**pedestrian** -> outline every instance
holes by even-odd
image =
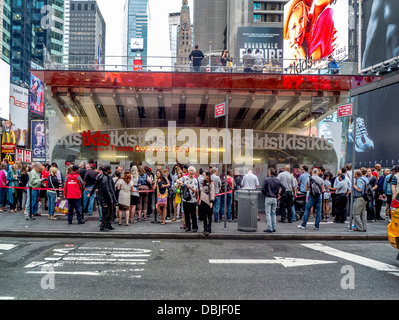
[[[331,54],[330,56],[329,54],[328,59],[328,73],[331,74],[338,74],[339,72],[339,67],[336,61]]]
[[[41,167],[42,167],[40,163],[36,162],[35,164],[34,162],[33,169],[30,171],[29,176],[29,181],[28,186],[32,188],[31,193],[31,198],[29,199],[32,206],[30,209],[33,216],[41,216],[41,215],[38,211],[39,191],[41,191],[37,188],[40,188],[44,179],[41,178],[41,171],[42,171]]]
[[[323,175],[323,179],[325,192],[323,193],[322,212],[324,216],[323,218],[326,222],[328,220],[330,212],[330,206],[331,196],[330,189],[331,187],[330,176],[328,173],[324,173]]]
[[[212,216],[213,212],[212,208],[215,200],[215,187],[214,183],[211,178],[211,173],[206,171],[201,187],[201,194],[199,202],[199,217],[203,222],[203,234],[208,235],[212,232],[211,228],[212,224]]]
[[[81,201],[83,193],[84,185],[83,179],[81,177],[78,172],[79,168],[78,166],[74,165],[71,173],[67,176],[64,188],[64,196],[68,201],[68,224],[72,224],[73,217],[74,215],[74,211],[76,211],[77,221],[78,219],[78,224],[84,224],[85,222],[82,217],[82,210]]]
[[[138,184],[139,176],[138,169],[136,165],[131,166],[131,179],[133,186],[132,193],[131,191],[130,198],[130,211],[129,215],[130,219],[130,222],[133,223],[135,222],[134,218],[136,210],[140,195],[138,191]]]
[[[290,167],[288,164],[283,171],[277,177],[282,183],[284,185],[285,191],[281,196],[280,200],[279,213],[281,217],[279,221],[281,223],[285,223],[287,218],[288,223],[292,223],[293,217],[293,213],[292,209],[293,203],[293,198],[296,197],[296,194],[294,178],[290,172]]]
[[[138,212],[138,216],[137,221],[141,220],[142,213],[143,215],[143,220],[146,221],[147,219],[147,210],[148,202],[149,190],[150,190],[149,186],[153,187],[151,186],[152,182],[150,178],[145,171],[143,166],[139,166],[138,169],[139,176],[138,183],[138,188],[140,192],[140,196],[139,201],[137,206]]]
[[[197,232],[198,228],[197,222],[196,209],[198,201],[199,195],[199,185],[198,181],[194,175],[195,169],[192,165],[188,169],[188,175],[181,178],[180,182],[183,188],[188,188],[187,197],[185,199],[183,190],[182,196],[185,218],[186,228],[186,232],[191,231],[191,226],[193,232]]]
[[[1,185],[0,192],[0,205],[4,208],[0,208],[0,212],[6,211],[6,208],[7,192],[8,194],[7,190],[6,185],[7,187],[7,164],[4,162],[2,162],[0,166],[0,187]]]
[[[43,210],[47,210],[47,196],[45,188],[46,190],[48,187],[48,177],[50,176],[50,172],[49,171],[50,165],[48,164],[42,164],[41,178],[43,178],[44,179],[42,183],[41,188],[42,188],[39,193],[39,196],[41,200],[41,206]]]
[[[29,214],[27,209],[26,211],[26,207],[30,205],[29,202],[29,193],[27,189],[29,180],[29,167],[27,164],[23,164],[22,167],[21,172],[21,176],[20,180],[21,182],[20,186],[25,189],[22,189],[22,207],[24,210],[25,215]],[[1,166],[0,168],[0,185],[1,183]],[[2,203],[1,200],[1,195],[0,198],[0,204]],[[0,193],[1,191],[3,189],[0,189]],[[0,208],[0,212],[2,211]]]
[[[7,193],[8,197],[8,201],[10,208],[10,213],[14,213],[18,212],[17,207],[17,191],[16,187],[19,187],[20,175],[20,174],[15,163],[11,165],[10,169],[7,174],[8,191]]]
[[[195,49],[189,54],[189,58],[193,65],[195,73],[196,72],[200,72],[201,70],[201,65],[202,61],[205,56],[201,50],[200,50],[198,45],[195,45]]]
[[[118,222],[119,226],[121,226],[123,215],[125,213],[126,226],[129,226],[130,201],[131,192],[133,191],[133,183],[131,180],[131,174],[129,170],[124,172],[124,176],[115,183],[118,196],[117,201],[118,199]]]
[[[168,193],[168,189],[170,186],[170,184],[167,178],[165,177],[164,172],[161,168],[156,171],[156,179],[155,183],[153,187],[154,191],[156,191],[156,209],[159,214],[160,214],[161,218],[161,225],[165,225],[166,224],[165,219],[166,221],[167,207]]]
[[[220,60],[220,61],[222,67],[222,71],[227,72],[229,68],[229,66],[232,61],[230,54],[228,50],[223,50]]]
[[[146,173],[150,180],[150,182],[148,185],[148,187],[151,192],[148,193],[147,210],[146,215],[147,217],[153,214],[153,213],[156,214],[156,210],[155,212],[153,212],[153,208],[155,208],[155,204],[153,207],[153,203],[156,201],[155,197],[155,193],[153,192],[153,188],[155,177],[150,167],[146,166],[144,166],[144,169]]]
[[[265,64],[265,60],[263,55],[261,54],[259,49],[257,49],[256,48],[254,57],[254,62],[253,71],[256,73],[261,73],[263,72],[263,68]]]
[[[175,218],[177,219],[181,217],[182,226],[179,228],[186,229],[185,220],[184,214],[181,212],[182,206],[182,200],[181,196],[182,192],[181,187],[177,182],[178,180],[182,178],[183,174],[182,170],[178,169],[177,172],[177,179],[176,179],[174,184],[175,192],[174,206]]]
[[[344,223],[345,221],[345,212],[347,203],[347,199],[349,195],[350,191],[347,183],[345,180],[345,175],[341,173],[336,179],[337,183],[334,183],[335,187],[329,189],[335,193],[334,202],[334,217],[335,215],[333,222],[338,223]]]
[[[252,50],[248,48],[246,54],[244,54],[242,58],[243,60],[244,73],[252,73],[253,71],[254,62],[254,58],[252,54]]]
[[[361,170],[355,170],[355,174],[354,179],[355,177],[354,190],[354,195],[353,193],[354,200],[353,219],[356,226],[353,231],[367,232],[367,214],[366,210],[367,202],[363,197],[366,186],[369,182],[365,176],[365,172],[363,175]]]
[[[101,207],[102,217],[100,227],[100,231],[107,231],[114,230],[111,224],[113,213],[113,209],[118,203],[115,194],[115,187],[112,181],[111,175],[112,173],[112,169],[110,165],[106,165],[102,168],[102,172],[97,178],[96,184],[95,186],[89,195],[91,197],[98,187],[98,200]]]
[[[93,169],[91,165],[87,164],[89,165],[86,165],[86,172],[83,179],[84,183],[83,202],[83,206],[84,210],[82,211],[88,212],[89,216],[92,216],[94,203],[96,196],[91,197],[87,197],[87,196],[91,191],[94,187],[98,173]]]
[[[305,207],[305,212],[302,224],[298,225],[298,229],[305,229],[310,213],[311,208],[313,207],[316,213],[316,217],[314,229],[317,230],[319,229],[319,225],[321,218],[321,203],[322,193],[325,192],[323,179],[318,176],[319,169],[315,168],[312,171],[312,176],[310,176],[306,183],[306,191],[309,191]]]
[[[57,219],[54,215],[55,204],[57,199],[58,194],[58,190],[57,190],[60,186],[59,180],[57,176],[57,168],[53,167],[50,167],[50,175],[48,178],[48,188],[53,190],[47,190],[48,206],[49,221],[50,220],[57,220]]]
[[[117,168],[112,176],[112,182],[115,187],[115,196],[118,201],[119,197],[119,193],[121,191],[116,188],[116,184],[122,179],[121,176],[121,171]],[[119,206],[116,206],[115,209],[115,213],[113,213],[112,221],[113,219],[114,221],[119,218]]]
[[[387,170],[387,174],[384,180],[383,188],[383,192],[386,198],[385,215],[385,216],[389,218],[390,216],[390,205],[392,201],[392,181],[391,177],[392,177],[394,173],[392,173],[390,169],[385,169]]]
[[[366,177],[370,186],[372,187],[373,191],[373,200],[368,202],[367,207],[367,220],[371,222],[371,221],[375,220],[376,216],[375,203],[378,186],[378,181],[376,176],[372,174],[372,170],[371,168],[367,168],[366,173]]]
[[[268,169],[268,177],[264,181],[261,191],[265,197],[265,205],[266,221],[268,228],[263,231],[265,232],[276,232],[276,217],[277,201],[285,191],[285,188],[281,181],[277,177],[277,171],[273,168]]]
[[[220,195],[217,195],[222,191],[220,190],[221,186],[221,181],[219,176],[218,175],[218,170],[216,167],[212,167],[211,172],[211,180],[213,181],[215,190],[215,194],[216,194],[214,203],[213,207],[214,217],[214,222],[216,223],[220,222],[222,218],[222,214],[220,214]]]
[[[376,210],[375,215],[375,219],[378,220],[383,220],[385,219],[381,217],[381,210],[383,203],[387,201],[387,199],[385,195],[384,194],[384,190],[383,188],[386,176],[388,174],[388,170],[386,168],[384,171],[383,169],[383,173],[378,179],[378,183],[377,181],[378,186],[376,190],[375,201],[376,205],[375,208]]]
[[[310,176],[308,172],[308,166],[302,166],[302,174],[299,176],[298,181],[299,190],[302,194],[306,194],[306,182]]]
[[[247,189],[256,190],[257,187],[259,187],[259,181],[257,176],[253,174],[253,171],[251,167],[242,179],[241,185],[243,189]]]
[[[232,195],[232,191],[234,188],[234,180],[231,173],[231,170],[227,170],[227,188],[226,201],[225,198],[225,193],[224,195],[225,189],[225,182],[226,180],[223,176],[223,183],[222,181],[221,191],[222,195],[220,197],[220,215],[224,215],[225,200],[227,204],[226,211],[228,223],[232,221],[231,213]]]

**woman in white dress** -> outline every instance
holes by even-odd
[[[118,204],[119,202],[119,215],[118,217],[119,221],[119,225],[121,225],[122,218],[123,216],[123,212],[125,212],[126,218],[126,226],[130,225],[129,224],[130,201],[130,195],[133,190],[133,183],[131,180],[131,175],[130,171],[125,171],[125,172],[122,179],[121,179],[117,182],[116,187],[119,191]]]

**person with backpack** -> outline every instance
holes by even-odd
[[[357,226],[352,231],[358,231],[363,232],[367,231],[367,214],[366,207],[368,202],[364,197],[368,182],[367,178],[363,175],[361,170],[355,170],[355,176],[354,191],[353,195],[354,199],[354,205],[353,214],[354,224]]]
[[[78,172],[79,168],[78,166],[74,165],[71,172],[67,177],[64,188],[64,196],[68,201],[68,224],[72,224],[73,216],[75,210],[77,215],[78,224],[84,224],[85,222],[82,216],[82,206],[81,201],[83,193],[84,187],[84,183],[81,177]]]
[[[177,180],[179,186],[182,186],[182,198],[185,218],[186,228],[186,232],[191,231],[191,227],[192,225],[193,232],[197,232],[198,228],[196,212],[197,204],[200,197],[200,188],[199,183],[196,177],[194,176],[195,172],[195,168],[191,165],[188,169],[188,175],[181,178]]]
[[[138,216],[137,221],[141,221],[141,215],[143,212],[143,220],[146,221],[147,219],[147,210],[149,194],[148,191],[150,190],[149,186],[150,186],[152,187],[152,183],[151,179],[147,174],[143,166],[139,166],[138,168],[139,176],[138,183],[138,187],[140,194],[140,196],[139,201],[137,206]]]
[[[318,176],[319,169],[314,168],[311,175],[306,182],[306,192],[310,191],[305,206],[305,211],[302,224],[297,226],[300,229],[306,229],[306,225],[309,217],[311,208],[313,207],[316,214],[316,218],[315,223],[314,230],[319,230],[319,225],[321,218],[321,209],[322,195],[325,191],[323,179]]]

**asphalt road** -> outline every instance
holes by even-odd
[[[164,307],[164,300],[171,301],[217,300],[226,302],[237,300],[354,300],[397,300],[399,296],[399,263],[396,259],[398,252],[386,242],[346,241],[248,241],[216,240],[158,240],[88,239],[48,239],[0,238],[0,300],[156,300]]]

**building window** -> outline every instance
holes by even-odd
[[[254,11],[261,10],[261,3],[254,3],[253,5],[253,9]]]
[[[253,16],[253,22],[261,22],[261,15],[255,14]]]

